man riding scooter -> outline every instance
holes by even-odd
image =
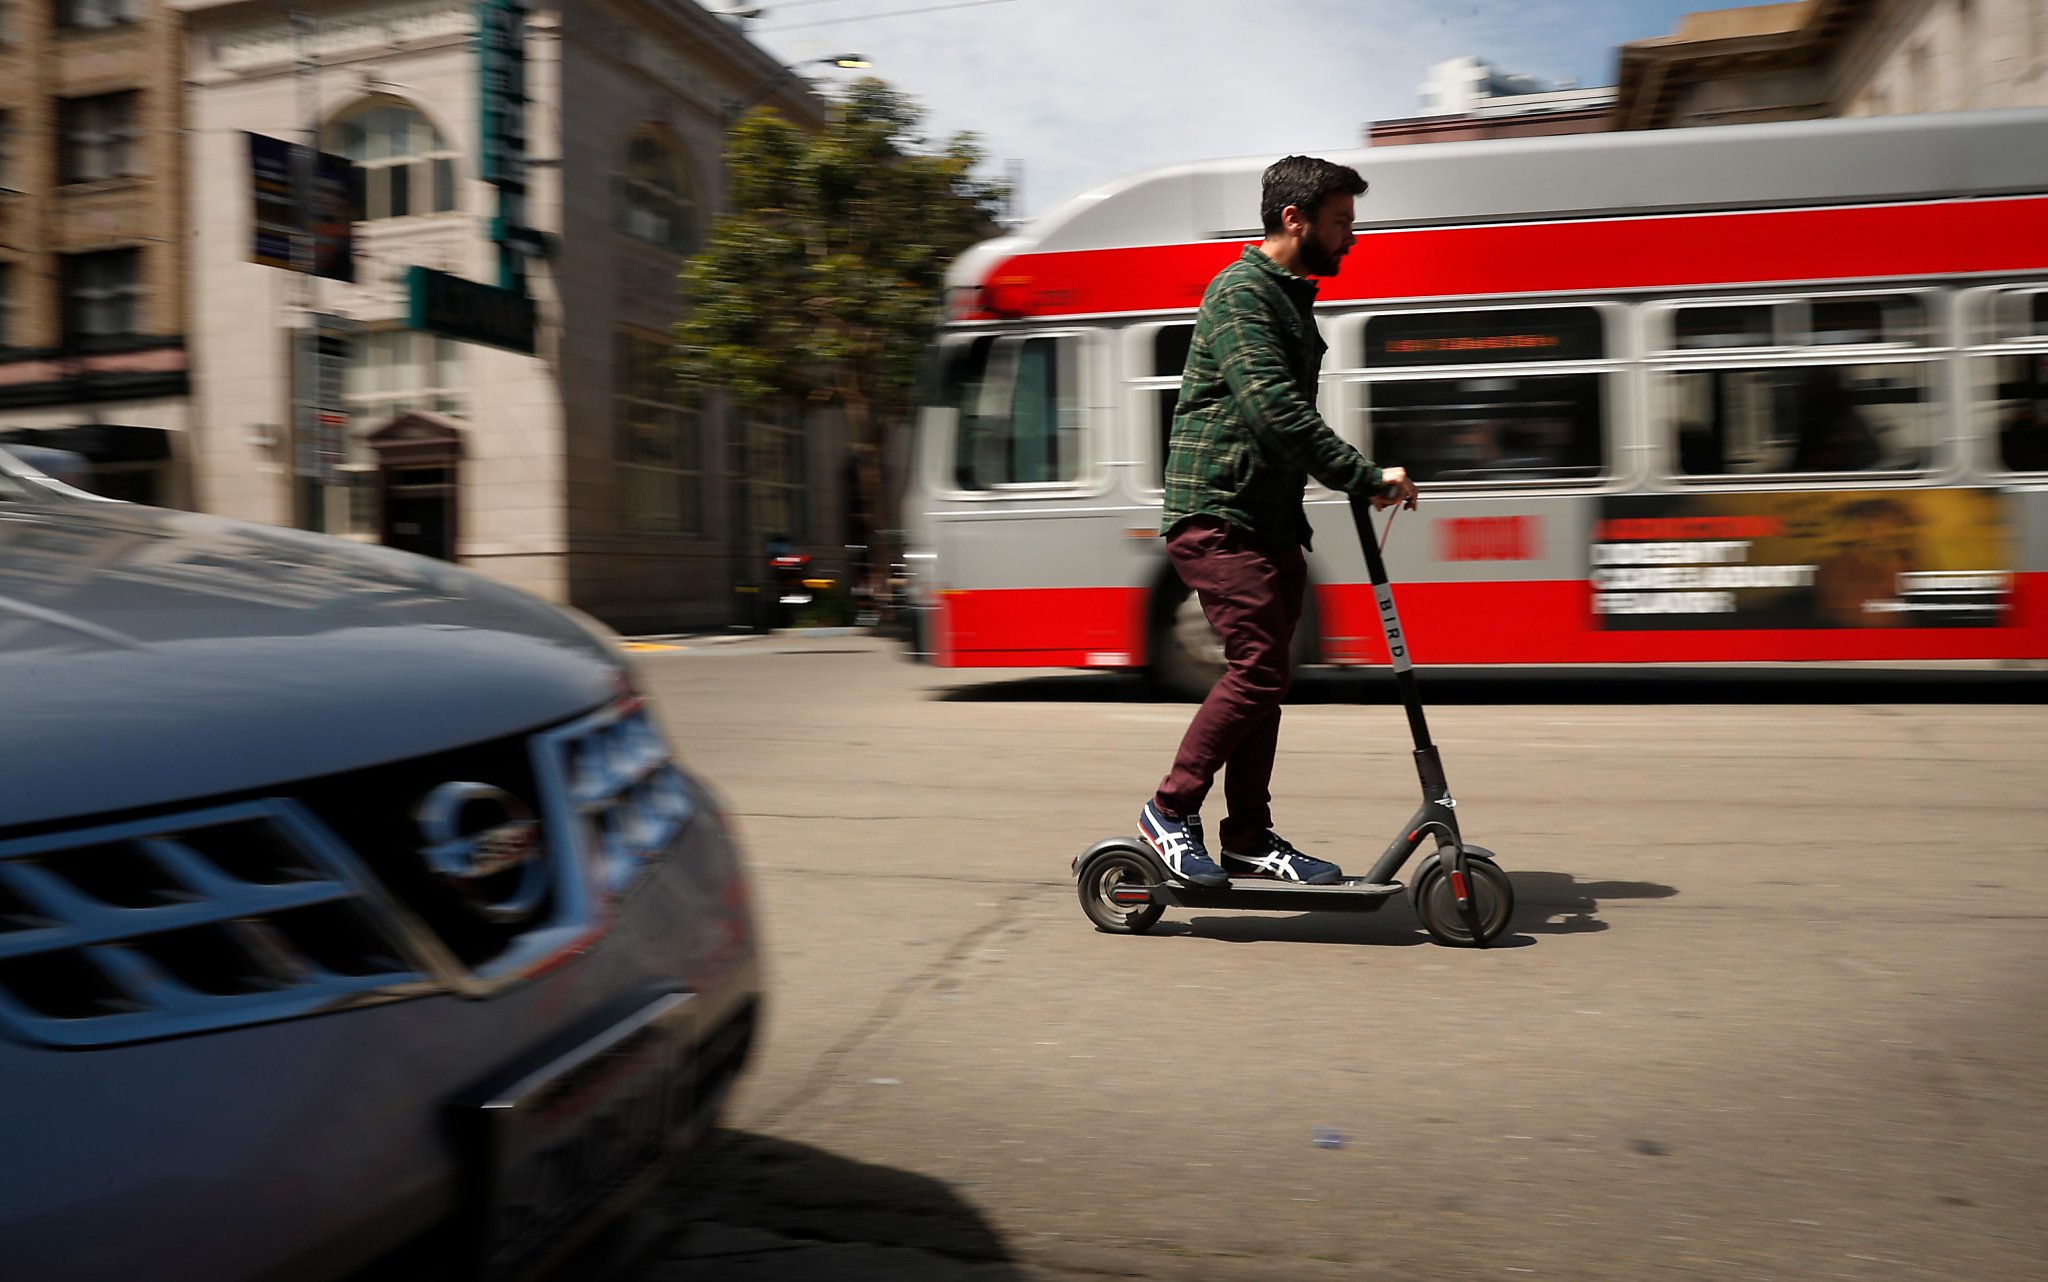
[[[1183,737],[1172,768],[1140,811],[1140,833],[1176,879],[1192,885],[1221,886],[1233,875],[1324,885],[1343,877],[1337,865],[1301,853],[1271,829],[1270,785],[1283,699],[1291,682],[1291,646],[1304,604],[1309,525],[1302,501],[1308,475],[1339,492],[1371,496],[1374,507],[1417,505],[1417,489],[1402,467],[1378,467],[1334,433],[1315,408],[1323,343],[1314,321],[1315,277],[1333,276],[1354,242],[1355,202],[1368,186],[1355,170],[1320,159],[1292,155],[1271,165],[1263,175],[1261,210],[1265,237],[1212,279],[1201,303],[1173,423],[1161,529],[1171,561],[1222,640],[1227,665]],[[1219,829],[1221,864],[1206,849],[1199,812],[1220,770],[1223,774],[1227,813]]]

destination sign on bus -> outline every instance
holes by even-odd
[[[1502,362],[1600,359],[1604,354],[1601,313],[1592,307],[1572,307],[1388,314],[1371,317],[1365,325],[1365,363],[1367,367],[1447,365]]]
[[[1386,352],[1398,354],[1430,352],[1482,352],[1552,348],[1560,346],[1562,341],[1554,334],[1512,334],[1502,335],[1393,339],[1386,344]]]

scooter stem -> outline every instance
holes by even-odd
[[[1381,552],[1374,534],[1371,502],[1368,497],[1352,494],[1349,502],[1377,604],[1377,610],[1399,693],[1405,709],[1417,753],[1434,755],[1406,638],[1399,620]]]

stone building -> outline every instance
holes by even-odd
[[[1380,146],[1601,132],[1610,128],[1615,91],[1612,86],[1582,86],[1569,81],[1552,85],[1531,76],[1501,72],[1482,59],[1467,55],[1432,64],[1425,82],[1417,88],[1423,109],[1417,116],[1373,121],[1367,125],[1365,145]]]
[[[383,542],[450,558],[633,631],[728,623],[771,534],[823,553],[843,542],[843,447],[827,423],[741,421],[718,404],[689,410],[660,366],[679,307],[674,276],[723,200],[722,131],[741,107],[765,101],[804,126],[822,125],[825,106],[799,75],[687,0],[602,0],[533,4],[525,19],[526,226],[539,233],[523,273],[538,316],[531,355],[420,327],[408,272],[419,266],[485,285],[500,282],[499,193],[487,180],[476,3],[458,0],[296,0],[296,16],[271,0],[171,0],[186,16],[196,408],[194,484],[201,509]],[[350,158],[364,175],[352,283],[252,263],[248,132],[290,139],[317,135],[322,150]],[[310,314],[346,349],[346,445],[338,465],[313,468],[292,418],[292,334]]]
[[[178,22],[153,0],[0,0],[0,442],[53,446],[83,454],[92,462],[94,487],[111,495],[152,503],[186,504],[191,501],[184,178],[180,149],[181,102]]]
[[[1616,129],[1644,129],[1760,121],[2048,105],[2048,0],[1804,0],[1687,14],[1673,34],[1625,44],[1620,51],[1619,92],[1613,114]]]

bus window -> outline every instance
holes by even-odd
[[[1164,325],[1154,332],[1152,345],[1154,355],[1152,372],[1155,377],[1169,377],[1177,379],[1182,375],[1190,349],[1194,328],[1192,324]]]
[[[1685,476],[1706,477],[1919,470],[1927,465],[1931,448],[1930,365],[1918,362],[1851,365],[1790,365],[1678,371],[1671,376],[1670,403],[1676,428],[1678,472]]]
[[[932,349],[920,374],[919,397],[925,406],[963,412],[977,396],[986,371],[993,338],[985,336],[965,341],[950,341]]]
[[[994,338],[985,336],[962,342],[948,343],[939,348],[936,359],[927,367],[928,382],[923,395],[927,406],[950,412],[950,429],[954,436],[955,484],[962,489],[974,489],[971,442],[977,435],[973,427],[979,412]]]
[[[1676,311],[1673,321],[1673,346],[1682,350],[1772,347],[1776,345],[1771,307],[1765,305],[1685,307]]]
[[[1995,331],[1991,341],[2026,342],[2032,340],[2048,340],[2048,288],[2000,290],[1994,312]]]
[[[1671,364],[1663,377],[1664,427],[1677,476],[1707,479],[1920,471],[1930,466],[1935,442],[1937,369],[1930,361],[1857,361],[1841,347],[1928,348],[1935,340],[1928,300],[1918,293],[1820,295],[1745,302],[1683,303],[1659,308],[1651,342]],[[1832,363],[1815,361],[1826,352]]]
[[[2015,473],[2048,471],[2048,352],[1998,357],[1993,364],[1996,380],[1988,392],[1998,437],[2000,466]]]
[[[1928,311],[1922,299],[1908,295],[1880,295],[1815,299],[1809,303],[1805,331],[1794,336],[1802,345],[1877,345],[1915,347],[1928,346]]]
[[[962,490],[985,490],[1007,485],[1066,483],[1079,478],[1082,418],[1078,382],[1080,374],[1078,345],[1072,336],[1038,336],[996,339],[983,379],[964,404],[955,459],[955,481]]]
[[[1990,332],[1983,335],[1997,350],[1974,357],[1972,363],[1976,413],[1996,439],[1997,467],[2010,472],[2048,472],[2048,288],[2003,288],[1995,294],[1990,312]]]
[[[1684,303],[1659,309],[1668,332],[1657,331],[1651,346],[1667,352],[1707,352],[1767,348],[1806,348],[1843,346],[1926,347],[1930,342],[1929,311],[1924,299],[1912,293],[1835,295],[1753,302]]]
[[[1193,323],[1171,323],[1138,332],[1129,351],[1134,373],[1129,384],[1135,389],[1136,423],[1148,430],[1153,449],[1150,465],[1149,485],[1162,490],[1165,463],[1169,451],[1172,426],[1180,388],[1180,382],[1191,344],[1194,328]]]
[[[1054,339],[1036,338],[1026,341],[1018,356],[1009,423],[1012,467],[1009,479],[1017,483],[1044,483],[1073,479],[1065,465],[1073,461],[1073,450],[1064,449],[1066,420],[1074,408],[1062,400],[1060,381],[1060,367]]]
[[[1144,394],[1151,407],[1151,418],[1156,449],[1152,482],[1156,488],[1164,489],[1164,470],[1170,451],[1171,436],[1177,408],[1179,388],[1175,386],[1171,388],[1154,388]]]
[[[1370,430],[1360,436],[1376,459],[1405,466],[1416,480],[1431,482],[1530,482],[1586,479],[1603,475],[1606,373],[1583,365],[1606,358],[1603,313],[1593,307],[1541,307],[1375,315],[1366,319],[1358,352],[1367,381],[1363,407]],[[1445,368],[1439,377],[1375,377],[1376,372]]]
[[[1384,462],[1402,464],[1417,481],[1557,480],[1599,476],[1602,469],[1602,374],[1573,373],[1375,382],[1369,390],[1373,456]]]

